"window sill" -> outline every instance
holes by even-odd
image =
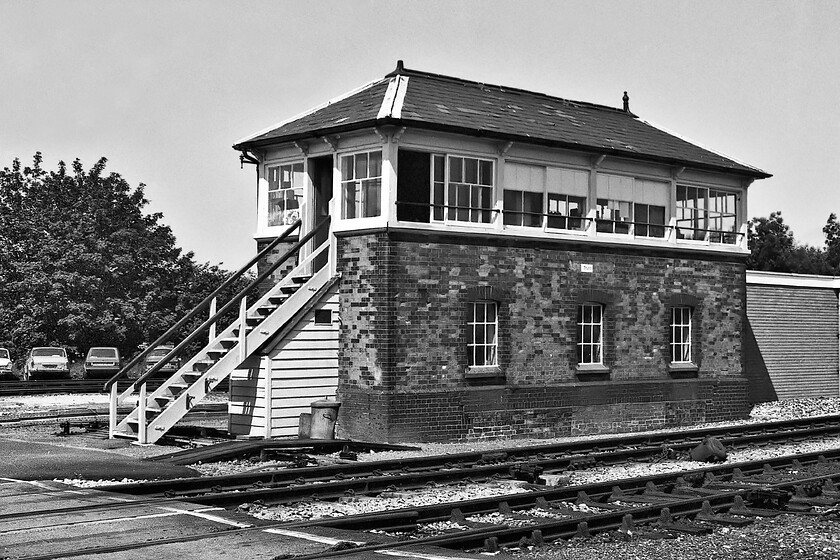
[[[699,369],[697,365],[691,362],[679,362],[675,363],[673,362],[668,365],[669,373],[674,377],[683,378],[697,377]]]
[[[469,379],[497,378],[502,377],[502,369],[498,366],[468,366],[465,372],[465,377]]]
[[[603,364],[578,364],[576,367],[576,375],[580,378],[586,380],[604,380],[608,379],[611,371],[609,367]]]

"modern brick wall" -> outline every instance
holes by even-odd
[[[838,297],[836,289],[802,286],[747,284],[747,311],[748,321],[745,345],[745,371],[750,383],[749,398],[753,403],[794,398],[838,397]]]
[[[741,359],[741,335],[745,305],[745,267],[742,259],[625,248],[612,249],[571,244],[447,236],[414,237],[405,233],[382,231],[338,238],[342,327],[339,360],[340,431],[346,436],[394,441],[435,441],[509,436],[545,437],[583,433],[624,431],[746,416],[748,409]],[[499,301],[499,358],[502,381],[467,377],[466,321],[470,290],[482,286],[490,287]],[[596,291],[611,298],[605,309],[605,363],[611,368],[608,376],[581,376],[576,369],[576,309],[581,298]],[[670,302],[676,294],[697,298],[693,323],[693,348],[698,370],[693,379],[677,379],[668,371]]]

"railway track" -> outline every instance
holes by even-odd
[[[359,531],[350,539],[345,535],[341,550],[325,548],[314,554],[294,556],[298,560],[333,557],[350,557],[354,554],[428,545],[468,551],[495,551],[504,546],[538,545],[545,542],[610,531],[700,534],[720,525],[739,526],[758,516],[772,516],[781,512],[814,515],[827,508],[834,508],[840,499],[840,449],[764,460],[710,466],[689,471],[560,488],[533,486],[526,492],[423,506],[389,510],[385,512],[282,523],[260,523],[229,530],[225,534],[248,533],[259,539],[258,533],[300,535],[317,527]],[[111,553],[213,538],[216,533],[118,545],[66,550],[60,553],[24,557],[29,560]],[[449,523],[449,531],[423,537],[418,529],[437,523]],[[109,508],[126,508],[139,502],[109,504]]]
[[[483,453],[474,452],[440,456],[408,458],[394,461],[370,461],[314,467],[275,469],[242,474],[117,485],[109,487],[109,491],[156,498],[179,498],[210,505],[229,507],[256,501],[265,504],[285,504],[308,499],[331,500],[350,495],[376,495],[382,491],[419,489],[429,484],[449,484],[467,481],[478,482],[504,477],[536,482],[542,476],[630,462],[657,462],[684,457],[706,437],[716,437],[731,450],[787,443],[840,435],[840,415],[820,418],[796,420],[710,429],[611,438],[503,449]]]

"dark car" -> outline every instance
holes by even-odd
[[[113,347],[91,347],[88,352],[84,364],[84,369],[86,377],[90,378],[105,377],[110,377],[117,373],[121,368],[121,359],[118,349]]]
[[[175,348],[171,345],[161,345],[152,350],[146,357],[145,363],[146,365],[146,371],[156,364]],[[180,361],[178,358],[174,358],[162,366],[160,370],[156,373],[164,375],[170,375],[176,372],[180,367]]]

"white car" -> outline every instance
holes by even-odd
[[[55,377],[69,378],[69,360],[65,349],[58,347],[36,347],[31,350],[24,367],[24,380],[28,380],[36,378]]]
[[[0,376],[7,374],[12,375],[12,363],[10,357],[9,351],[5,348],[0,348]]]

